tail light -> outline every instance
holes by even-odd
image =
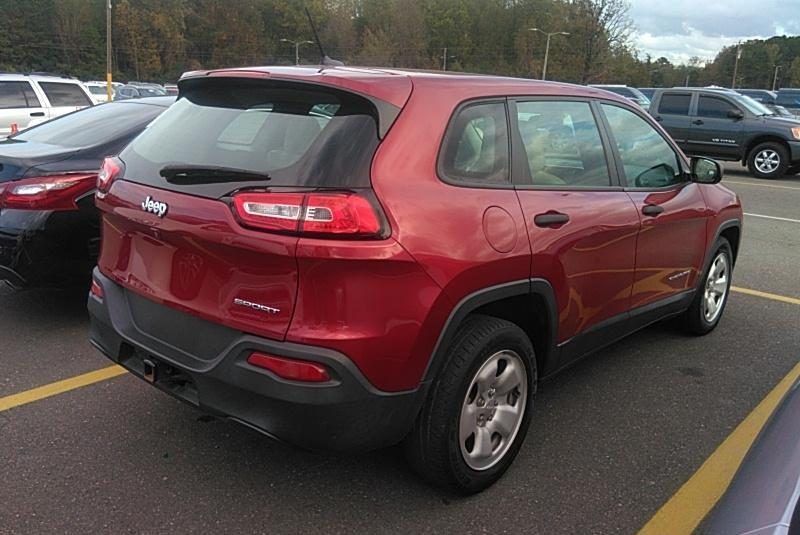
[[[19,132],[19,128],[17,122],[16,124],[15,122],[10,124],[10,134],[13,135],[18,133]]]
[[[61,211],[59,210],[78,210],[77,200],[80,196],[94,190],[97,174],[93,172],[80,173],[53,175],[29,178],[7,183],[4,188],[0,189],[0,207],[6,208]]]
[[[102,195],[108,192],[112,183],[121,173],[124,167],[122,161],[115,157],[106,157],[97,176],[97,186],[98,194]]]
[[[265,193],[245,192],[233,196],[233,204],[236,215],[244,226],[261,230],[324,236],[334,236],[364,238],[379,238],[384,236],[384,219],[378,205],[362,194],[350,192],[322,193]]]
[[[254,352],[248,357],[247,362],[254,366],[268,370],[282,378],[295,381],[308,382],[328,382],[331,378],[327,370],[323,365],[313,362],[274,356],[266,354]]]

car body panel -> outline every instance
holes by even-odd
[[[104,244],[95,281],[114,297],[91,296],[92,340],[107,356],[141,376],[145,362],[189,376],[197,390],[185,395],[168,378],[154,384],[187,401],[246,423],[267,434],[297,436],[285,417],[309,403],[322,407],[337,400],[337,376],[328,384],[317,386],[261,383],[245,356],[251,346],[268,347],[274,354],[320,362],[340,374],[339,357],[351,366],[340,381],[361,376],[375,402],[401,394],[414,394],[405,408],[391,407],[383,420],[401,422],[397,438],[409,429],[442,361],[431,360],[455,334],[462,311],[473,312],[499,296],[523,297],[547,294],[545,308],[530,312],[546,315],[551,336],[535,351],[555,360],[543,363],[542,376],[635,329],[686,309],[694,293],[693,281],[702,269],[722,212],[741,216],[737,198],[726,197],[724,187],[689,183],[670,190],[639,194],[625,191],[606,136],[603,140],[611,181],[606,191],[525,189],[513,179],[518,158],[510,141],[509,179],[482,185],[450,182],[439,173],[440,148],[455,112],[465,103],[488,101],[508,108],[516,97],[551,97],[607,101],[644,114],[625,98],[602,90],[566,84],[485,76],[381,69],[264,67],[187,73],[178,84],[186,99],[195,84],[216,87],[214,77],[288,81],[336,87],[365,96],[393,118],[382,132],[370,168],[371,188],[389,232],[364,241],[259,232],[240,226],[228,203],[235,190],[211,199],[207,189],[179,192],[140,184],[123,173],[97,201],[103,214]],[[182,330],[202,323],[228,340],[247,339],[240,351],[229,344],[219,351],[197,348]],[[553,209],[570,212],[570,221],[561,229],[534,226],[532,216]],[[637,281],[637,242],[650,254],[643,266],[641,307],[630,304]],[[233,300],[244,291],[246,300],[280,310],[274,317],[234,308]],[[655,202],[667,208],[660,220],[644,223],[639,214],[639,202]],[[227,401],[258,390],[262,407],[231,406]],[[142,209],[148,197],[170,207],[161,217]],[[663,279],[688,269],[692,272],[665,291]],[[656,250],[667,241],[687,247]],[[376,424],[370,421],[363,434],[368,438]],[[547,343],[563,350],[564,358],[549,349]],[[286,393],[297,405],[282,406]],[[706,208],[706,189],[716,209]],[[646,282],[655,270],[659,285]],[[151,319],[162,317],[176,328]],[[686,157],[674,150],[688,169]],[[274,406],[263,400],[280,399]]]
[[[800,434],[800,383],[796,382],[785,396],[751,447],[731,483],[711,514],[703,523],[698,531],[698,535],[787,535],[797,528],[797,508],[800,497],[800,443],[797,439]]]

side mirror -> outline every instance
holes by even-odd
[[[721,181],[723,174],[721,166],[717,161],[708,158],[698,157],[691,158],[691,167],[692,181],[704,184],[715,184]]]
[[[737,109],[732,109],[728,111],[728,117],[733,119],[736,120],[740,120],[744,118],[744,114],[741,110]]]

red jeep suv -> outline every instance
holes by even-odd
[[[587,87],[496,77],[374,69],[277,67],[191,72],[180,79],[180,99],[115,158],[107,159],[98,180],[97,204],[102,214],[102,248],[89,299],[92,341],[105,355],[158,388],[205,411],[235,421],[286,442],[313,449],[364,450],[404,442],[412,466],[429,480],[463,493],[478,492],[499,478],[518,453],[529,425],[538,381],[624,336],[666,317],[681,316],[690,332],[703,335],[716,327],[725,306],[740,239],[742,212],[738,196],[719,184],[720,166],[706,158],[689,161],[648,114],[622,97]]]

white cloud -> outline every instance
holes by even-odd
[[[681,0],[630,0],[631,5],[630,14],[638,30],[633,40],[641,50],[656,58],[664,56],[672,61],[685,62],[694,55],[704,60],[712,60],[722,47],[750,39],[768,37],[774,35],[794,35],[800,33],[800,0]]]

